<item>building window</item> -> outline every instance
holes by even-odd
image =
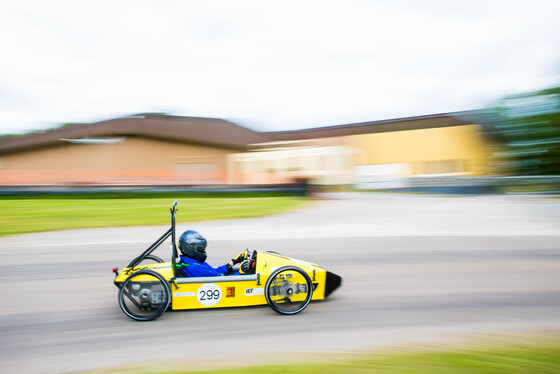
[[[175,164],[174,168],[176,171],[195,172],[211,172],[216,171],[217,168],[215,163],[181,163],[179,164]]]
[[[464,164],[463,160],[439,160],[437,161],[430,161],[424,162],[420,170],[421,174],[426,174],[430,175],[437,174],[450,174],[461,173],[465,172]]]

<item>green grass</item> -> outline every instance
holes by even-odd
[[[467,374],[494,374],[498,373],[511,374],[560,373],[560,339],[544,339],[538,340],[533,339],[522,344],[495,345],[491,344],[480,345],[474,348],[427,350],[422,351],[409,349],[386,353],[359,354],[357,358],[349,358],[330,361],[304,362],[285,364],[273,364],[237,367],[230,367],[225,371],[229,374],[259,374],[263,373],[282,374],[298,373],[307,374],[322,374],[339,373],[360,374],[364,373],[385,374],[433,374],[444,373]],[[171,374],[190,373],[218,374],[225,372],[223,367],[218,369],[191,371],[182,370],[170,371],[157,371]],[[154,371],[139,370],[145,373]]]
[[[169,209],[173,201],[170,197],[112,198],[93,197],[20,197],[16,198],[6,197],[0,198],[0,236],[14,234],[77,228],[147,225],[164,225],[170,223]],[[179,211],[176,217],[179,222],[256,217],[284,212],[302,206],[306,200],[300,197],[288,196],[270,196],[266,197],[191,197],[177,198]]]

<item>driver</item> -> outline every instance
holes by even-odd
[[[214,268],[205,262],[207,257],[206,251],[207,243],[206,239],[198,232],[193,230],[187,230],[179,238],[180,261],[176,265],[178,275],[190,277],[202,277],[228,275],[232,273],[233,266],[239,263],[248,262],[249,252],[248,250],[243,251],[236,257],[224,265]],[[241,269],[240,274],[245,273]]]

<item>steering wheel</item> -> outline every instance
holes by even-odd
[[[242,265],[248,261],[249,261],[249,269],[244,271],[242,274],[253,274],[254,272],[257,255],[257,251],[253,250],[249,255],[247,259],[238,264],[236,264],[232,267],[231,274],[236,274],[240,272],[241,268]]]

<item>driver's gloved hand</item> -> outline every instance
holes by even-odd
[[[243,261],[248,259],[249,255],[249,253],[248,249],[247,249],[242,252],[236,257],[232,259],[232,263],[235,264],[237,264],[243,262]]]
[[[250,272],[251,270],[251,262],[250,260],[246,260],[242,262],[239,269],[239,273],[242,274],[246,274]]]

